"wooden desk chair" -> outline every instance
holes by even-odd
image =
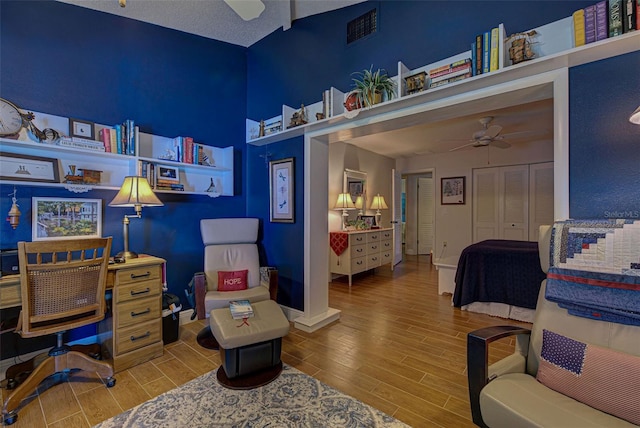
[[[17,418],[17,408],[22,400],[32,394],[43,380],[51,375],[76,369],[98,372],[105,379],[107,387],[115,385],[112,366],[105,362],[96,360],[83,353],[71,350],[69,346],[63,344],[63,333],[67,330],[98,322],[105,317],[105,291],[108,263],[111,248],[112,238],[105,238],[30,242],[18,242],[18,252],[21,281],[22,308],[16,330],[22,337],[28,338],[53,334],[57,334],[57,345],[49,351],[48,355],[9,396],[4,403],[3,412],[3,422],[8,425],[14,423]]]

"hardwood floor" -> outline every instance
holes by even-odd
[[[385,268],[378,268],[375,274],[365,273],[354,277],[353,287],[349,289],[346,277],[336,279],[329,286],[330,307],[343,311],[340,320],[314,333],[306,333],[293,328],[283,342],[283,361],[316,378],[415,427],[459,427],[474,426],[470,419],[466,375],[466,333],[474,329],[495,324],[523,325],[518,322],[462,311],[450,306],[450,296],[437,295],[437,273],[426,256],[409,256],[393,272]],[[163,356],[115,375],[118,384],[109,389],[100,384],[96,374],[78,372],[71,375],[73,381],[60,383],[27,399],[28,403],[20,409],[15,427],[89,427],[212,370],[220,365],[219,353],[199,347],[194,339],[204,322],[198,321],[181,326],[179,341],[167,345]],[[512,352],[514,343],[508,339],[494,345],[490,358],[494,361]],[[2,390],[3,402],[8,393]]]

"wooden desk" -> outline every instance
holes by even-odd
[[[124,263],[109,265],[106,284],[107,290],[107,303],[108,311],[104,320],[98,324],[98,336],[102,346],[103,358],[112,360],[115,372],[123,370],[162,355],[163,351],[162,332],[162,266],[165,260],[151,255],[128,260]],[[10,275],[0,278],[0,309],[21,306],[20,275]]]

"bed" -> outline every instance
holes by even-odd
[[[459,259],[455,277],[455,288],[452,300],[453,306],[466,310],[528,322],[532,322],[541,281],[547,276],[541,269],[537,242],[504,240],[486,240],[469,246],[464,249]]]

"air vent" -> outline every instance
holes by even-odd
[[[354,19],[347,24],[347,44],[354,42],[376,32],[377,28],[377,9],[374,9]]]

